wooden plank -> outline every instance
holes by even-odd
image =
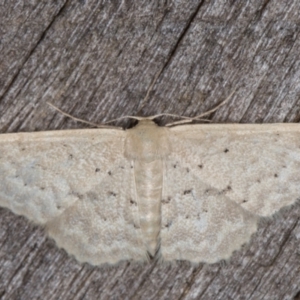
[[[47,105],[46,100],[77,117],[99,123],[125,115],[137,115],[146,116],[164,112],[188,116],[193,116],[206,111],[218,104],[236,88],[236,93],[226,105],[209,117],[215,123],[227,123],[300,122],[299,96],[300,92],[299,16],[300,2],[296,0],[287,2],[279,0],[204,1],[200,0],[162,1],[31,1],[30,5],[18,0],[12,0],[0,5],[1,34],[0,79],[0,132],[35,131],[87,127],[56,112]],[[180,262],[169,265],[152,263],[144,265],[126,262],[111,268],[102,268],[79,264],[45,236],[42,229],[4,209],[0,209],[0,299],[260,299],[293,299],[300,289],[300,274],[299,251],[300,228],[299,224],[300,208],[296,206],[283,212],[274,219],[262,224],[250,244],[234,254],[229,262],[222,264],[192,266],[187,262]],[[147,102],[143,101],[152,80],[161,71]],[[122,120],[116,124],[126,127],[133,125],[132,121]],[[165,124],[169,119],[160,118],[159,125]]]

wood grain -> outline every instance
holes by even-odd
[[[249,123],[300,122],[300,71],[299,1],[266,0],[210,1],[199,0],[163,1],[101,1],[91,0],[69,1],[27,1],[11,0],[0,4],[1,36],[0,51],[0,132],[37,131],[87,127],[51,109],[45,102],[50,102],[76,117],[99,123],[126,115],[146,116],[165,112],[188,116],[194,116],[210,109],[221,102],[236,88],[236,92],[228,103],[210,116],[213,123]],[[299,206],[294,206],[261,226],[253,237],[250,244],[234,254],[230,261],[222,264],[192,266],[185,261],[167,265],[153,262],[147,265],[125,262],[114,268],[106,269],[79,264],[45,236],[42,229],[4,209],[0,209],[0,299],[259,299],[294,299],[300,290],[300,274],[299,251],[300,243]],[[161,72],[147,101],[142,101],[152,81]],[[133,125],[131,121],[121,120],[115,124],[128,128]],[[163,125],[169,120],[161,117],[158,124]]]

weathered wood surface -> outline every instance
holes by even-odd
[[[296,0],[287,1],[277,0],[204,1],[200,0],[158,1],[107,1],[89,0],[25,1],[13,0],[0,2],[0,100],[0,132],[35,131],[87,127],[58,113],[46,105],[46,100],[77,117],[99,123],[125,115],[137,115],[146,116],[164,112],[188,116],[193,116],[212,108],[236,88],[236,93],[226,105],[209,117],[214,122],[241,122],[245,123],[278,122],[300,122],[300,2]],[[79,264],[45,236],[42,229],[4,209],[0,209],[0,299],[223,299],[297,299],[300,289],[300,207],[294,207],[287,210],[270,222],[263,224],[248,246],[235,253],[227,264],[190,266],[186,261],[169,265],[151,263],[147,265],[126,262],[108,269]],[[161,69],[162,71],[147,101],[142,103],[151,82]],[[126,127],[130,126],[130,121],[122,120],[118,124]],[[161,126],[168,120],[160,119]]]

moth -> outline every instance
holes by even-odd
[[[87,262],[93,265],[115,264],[122,260],[146,261],[150,258],[158,257],[166,261],[179,260],[212,263],[229,258],[233,252],[249,241],[251,236],[257,229],[258,222],[261,218],[271,216],[285,206],[294,204],[300,196],[300,124],[189,124],[166,127],[159,127],[153,121],[153,117],[139,119],[138,125],[128,130],[117,128],[108,128],[5,134],[0,135],[0,205],[45,227],[50,237],[54,239],[59,247],[63,248],[81,262]]]

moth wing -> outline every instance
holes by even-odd
[[[11,209],[14,213],[23,215],[36,223],[43,224],[52,238],[69,253],[74,255],[80,262],[88,262],[94,265],[105,263],[116,263],[121,260],[126,259],[144,260],[146,256],[138,226],[138,212],[132,203],[136,202],[135,198],[131,165],[129,161],[124,158],[124,146],[125,132],[120,130],[107,129],[83,130],[30,133],[6,134],[0,136],[0,205]]]
[[[174,167],[178,160],[172,154],[172,159],[166,163],[166,169],[162,206],[161,245],[161,252],[163,259],[168,261],[175,260],[187,260],[195,263],[202,262],[213,263],[230,257],[233,251],[239,249],[244,243],[248,242],[251,236],[257,230],[257,216],[247,211],[224,195],[219,193],[217,189],[201,181],[192,171],[177,165]]]
[[[299,126],[290,124],[284,125],[238,125],[188,125],[171,128],[170,135],[170,140],[172,147],[172,153],[166,162],[164,188],[162,206],[162,218],[161,249],[163,257],[167,260],[178,259],[185,259],[195,262],[213,262],[230,257],[231,253],[249,240],[251,235],[256,231],[257,220],[259,216],[270,216],[284,206],[291,205],[300,198],[300,133]]]
[[[173,151],[177,152],[182,158],[182,166],[186,165],[192,169],[195,175],[205,183],[215,188],[250,212],[263,216],[270,216],[284,206],[293,204],[300,198],[300,124],[294,124],[224,124],[222,125],[191,125],[172,128],[174,143],[178,139],[182,141]]]

